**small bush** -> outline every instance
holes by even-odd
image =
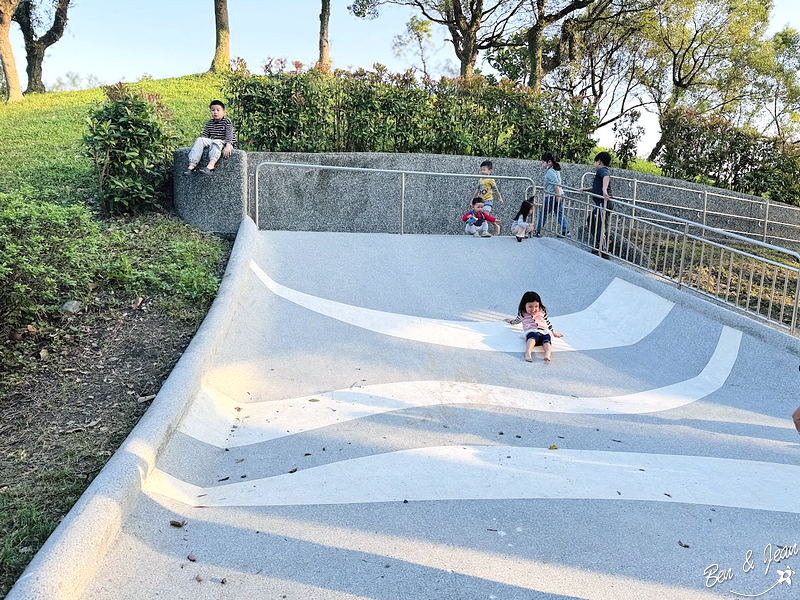
[[[63,207],[47,203],[38,204],[16,197],[0,194],[0,328],[14,327],[58,308],[65,300],[75,297],[82,299],[87,294],[89,285],[93,278],[101,241],[96,225],[85,208],[76,205]]]
[[[158,202],[168,191],[174,145],[174,137],[171,131],[169,111],[157,95],[131,91],[124,83],[103,87],[107,100],[95,108],[88,120],[88,131],[83,140],[88,154],[93,160],[103,209],[107,213],[137,212],[158,206]]]

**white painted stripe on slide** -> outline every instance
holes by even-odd
[[[735,364],[742,335],[740,331],[724,326],[714,353],[702,371],[695,377],[663,387],[624,395],[604,397],[574,397],[499,386],[451,381],[413,381],[372,385],[359,388],[338,390],[313,396],[265,402],[238,403],[211,387],[204,386],[179,427],[182,433],[217,447],[232,447],[253,444],[365,417],[407,408],[451,404],[478,404],[539,411],[581,414],[642,414],[674,409],[705,397],[722,387]]]
[[[525,348],[518,329],[503,322],[482,323],[478,322],[441,320],[381,311],[346,304],[307,294],[284,286],[271,279],[252,259],[250,267],[261,281],[276,295],[315,312],[364,329],[399,338],[457,348],[506,352],[521,352]],[[564,334],[564,338],[554,340],[553,349],[558,351],[603,349],[634,344],[643,339],[660,324],[673,307],[675,303],[616,277],[604,291],[590,306],[579,312],[550,318],[555,330]]]
[[[162,495],[192,506],[273,506],[457,500],[553,499],[629,500],[697,504],[794,513],[800,513],[797,491],[800,487],[800,466],[725,458],[583,450],[552,450],[507,446],[441,446],[386,453],[351,459],[266,478],[204,488],[187,483],[161,471],[155,470],[145,483],[145,492]]]

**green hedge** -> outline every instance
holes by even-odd
[[[244,67],[231,72],[225,83],[229,114],[236,125],[240,142],[245,149],[269,151],[318,152],[373,152],[428,153],[521,158],[539,158],[544,151],[552,151],[565,161],[583,162],[595,143],[590,137],[597,125],[594,108],[578,101],[553,95],[536,95],[527,88],[505,81],[492,86],[482,77],[417,81],[411,73],[393,74],[376,64],[376,71],[359,70],[352,73],[340,70],[330,73],[320,70],[286,72],[281,68],[260,76],[250,74]]]
[[[787,203],[800,205],[800,161],[797,148],[784,146],[776,139],[764,137],[756,132],[735,127],[729,122],[719,117],[705,117],[693,111],[679,109],[668,114],[664,121],[664,148],[658,158],[665,176],[712,185],[744,193],[764,196]]]

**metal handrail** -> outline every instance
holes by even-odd
[[[259,223],[259,208],[258,204],[259,184],[259,168],[266,165],[282,167],[307,168],[356,172],[368,172],[388,174],[399,174],[401,178],[401,191],[400,206],[401,210],[400,227],[400,234],[404,234],[405,190],[405,175],[412,175],[479,179],[481,174],[468,174],[433,172],[390,169],[382,169],[362,167],[348,167],[301,163],[292,163],[272,161],[261,161],[255,168],[255,223],[258,229]],[[528,189],[532,188],[535,195],[536,185],[532,178],[517,176],[491,175],[492,179],[527,181],[531,184],[526,188],[526,195]]]
[[[631,182],[633,186],[633,198],[630,198],[634,207],[633,214],[635,214],[635,207],[642,203],[665,207],[666,206],[679,210],[695,211],[701,214],[704,225],[708,215],[738,219],[744,221],[763,221],[764,225],[760,238],[765,242],[769,236],[775,239],[796,243],[797,240],[768,235],[769,225],[774,224],[790,228],[800,229],[800,225],[781,221],[769,221],[770,208],[776,205],[768,199],[760,200],[706,190],[701,190],[674,185],[654,182],[615,175],[609,175],[612,180]],[[637,193],[639,184],[697,194],[703,197],[703,208],[669,204],[637,199]],[[712,197],[750,203],[763,207],[764,214],[763,218],[745,216],[741,214],[727,213],[707,210],[708,197]],[[785,210],[800,212],[800,208],[783,203],[780,203],[780,209]],[[585,178],[589,175],[594,176],[594,172],[585,172],[581,178],[581,186],[584,186]]]
[[[698,292],[748,314],[788,329],[791,336],[797,333],[798,307],[800,303],[800,253],[746,236],[667,214],[614,198],[615,208],[610,211],[601,196],[569,186],[562,186],[563,213],[587,217],[591,209],[603,210],[598,230],[590,230],[587,218],[587,228],[572,239],[581,245],[599,248],[601,253],[612,255],[635,267],[672,281],[679,287],[686,285]],[[760,250],[783,255],[785,262],[756,254]],[[787,326],[784,320],[787,302],[791,303],[791,317]],[[637,252],[647,260],[647,266],[638,263],[636,256]],[[613,226],[614,242],[608,239]],[[666,264],[667,255],[672,256],[672,263]],[[794,287],[793,299],[789,283]],[[746,247],[737,249],[733,243]],[[755,297],[755,308],[750,307]]]

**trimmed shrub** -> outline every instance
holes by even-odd
[[[240,141],[245,149],[269,151],[316,152],[372,152],[427,153],[522,158],[538,157],[545,151],[554,151],[564,160],[583,161],[595,142],[589,137],[597,123],[594,107],[585,105],[579,101],[554,95],[536,95],[529,89],[506,80],[492,86],[482,77],[417,81],[412,73],[392,74],[379,64],[374,71],[358,70],[352,73],[338,70],[333,73],[315,69],[303,73],[297,63],[294,71],[286,71],[284,61],[269,63],[263,76],[250,75],[243,63],[227,77],[225,87],[230,116],[236,123]]]
[[[166,106],[162,104],[158,95],[132,91],[123,83],[103,87],[107,100],[95,108],[88,119],[88,131],[83,139],[87,153],[94,162],[102,208],[107,213],[130,213],[157,207],[159,202],[169,191],[174,139],[170,126],[170,115]]]

